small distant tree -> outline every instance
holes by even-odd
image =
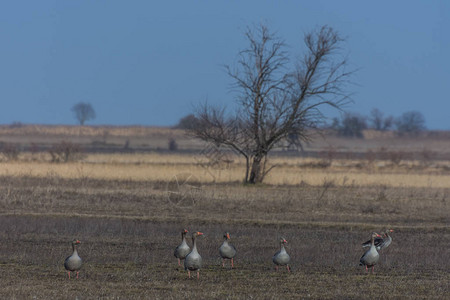
[[[182,118],[181,118],[177,125],[176,124],[175,128],[180,129],[184,129],[191,130],[198,126],[199,121],[197,117],[193,114],[190,114],[186,116]]]
[[[367,129],[367,125],[366,121],[364,117],[358,114],[354,113],[345,113],[341,120],[334,118],[333,120],[333,124],[331,125],[333,129],[337,130],[338,134],[342,136],[351,137],[355,137],[362,138],[363,134],[362,133],[364,129]]]
[[[96,118],[96,114],[91,104],[83,102],[79,102],[73,106],[71,110],[75,115],[75,117],[78,121],[80,125],[84,125],[86,121],[88,121]]]
[[[379,110],[375,108],[371,110],[370,117],[369,116],[370,127],[376,130],[383,131],[384,131],[388,130],[392,128],[394,124],[394,119],[391,115],[385,118],[383,113]]]
[[[422,113],[417,111],[410,111],[404,113],[396,120],[395,124],[398,132],[401,134],[407,133],[408,134],[416,134],[426,129],[425,124],[425,119]]]

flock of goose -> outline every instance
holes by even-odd
[[[198,231],[192,233],[193,246],[191,250],[186,240],[186,235],[189,231],[185,229],[181,233],[182,239],[181,244],[175,248],[174,255],[178,260],[178,265],[181,266],[181,261],[184,260],[184,267],[190,279],[191,275],[191,271],[197,272],[197,279],[199,279],[199,272],[202,266],[202,258],[199,253],[197,247],[197,237],[204,234]],[[388,229],[381,235],[375,232],[373,232],[369,241],[362,243],[362,247],[367,249],[360,259],[360,265],[364,266],[368,273],[368,268],[372,268],[372,274],[374,271],[374,267],[378,262],[380,257],[378,251],[385,249],[391,244],[392,238],[389,234],[394,230]],[[82,265],[82,260],[78,254],[77,249],[77,245],[81,243],[78,239],[73,239],[72,244],[73,253],[65,260],[64,265],[68,273],[69,280],[72,272],[76,272],[77,279]],[[219,253],[223,260],[222,266],[225,267],[226,260],[230,260],[232,269],[234,266],[234,258],[237,252],[236,248],[230,242],[230,234],[225,232],[223,242],[219,249]],[[285,238],[280,238],[280,250],[275,253],[272,259],[276,270],[281,266],[286,266],[289,273],[291,271],[289,265],[290,257],[285,248],[287,242]]]

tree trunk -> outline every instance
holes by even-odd
[[[261,154],[257,154],[253,159],[252,164],[249,181],[248,182],[252,184],[258,183],[262,182],[263,176],[261,166],[261,162],[265,156],[266,155]]]
[[[246,171],[245,176],[244,183],[248,183],[249,181],[249,176],[250,166],[249,157],[247,156],[245,156],[246,162]]]

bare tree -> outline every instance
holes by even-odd
[[[86,121],[90,120],[95,119],[96,115],[91,103],[79,102],[72,107],[71,111],[74,112],[76,118],[80,124],[80,125],[84,125]]]
[[[343,116],[341,121],[337,120],[333,123],[334,129],[338,130],[338,134],[344,136],[348,137],[352,137],[363,138],[363,130],[367,129],[367,125],[365,117],[362,116],[356,113],[352,113],[346,112]]]
[[[302,141],[309,141],[312,133],[309,129],[314,128],[325,119],[321,112],[321,107],[326,105],[339,108],[348,100],[348,94],[343,90],[352,72],[346,71],[347,60],[340,55],[342,38],[328,25],[304,35],[306,53],[294,65],[293,69],[289,70],[290,62],[285,43],[275,35],[263,24],[253,29],[248,29],[246,36],[249,43],[248,48],[240,52],[236,68],[226,66],[226,71],[234,81],[238,97],[238,107],[234,114],[226,113],[225,107],[219,108],[206,104],[200,105],[196,114],[199,124],[191,131],[193,136],[213,144],[233,149],[243,156],[246,161],[245,182],[254,183],[262,182],[265,176],[270,170],[267,165],[267,155],[279,141],[293,135]]]
[[[379,110],[375,108],[371,111],[369,120],[373,129],[383,131],[389,130],[394,124],[394,119],[392,116],[384,117],[383,113]]]
[[[395,123],[397,130],[400,134],[417,134],[421,131],[425,130],[426,128],[425,123],[425,119],[422,113],[417,111],[411,111],[403,113],[400,117],[398,117]]]

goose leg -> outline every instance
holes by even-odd
[[[197,279],[199,279],[199,271],[197,271]]]
[[[70,271],[68,271],[68,277],[70,280]]]
[[[231,263],[232,269],[234,266],[233,257],[232,259],[231,257]]]
[[[178,265],[181,266],[181,262],[179,258],[178,259]]]
[[[191,278],[191,275],[189,269],[188,272],[188,277]]]
[[[374,266],[372,266],[372,274],[374,274]]]
[[[79,277],[79,272],[77,270],[76,275],[77,280]]]
[[[291,272],[289,265],[286,265],[288,272]]]
[[[225,259],[223,259],[223,264],[222,264],[224,268],[225,266]]]

